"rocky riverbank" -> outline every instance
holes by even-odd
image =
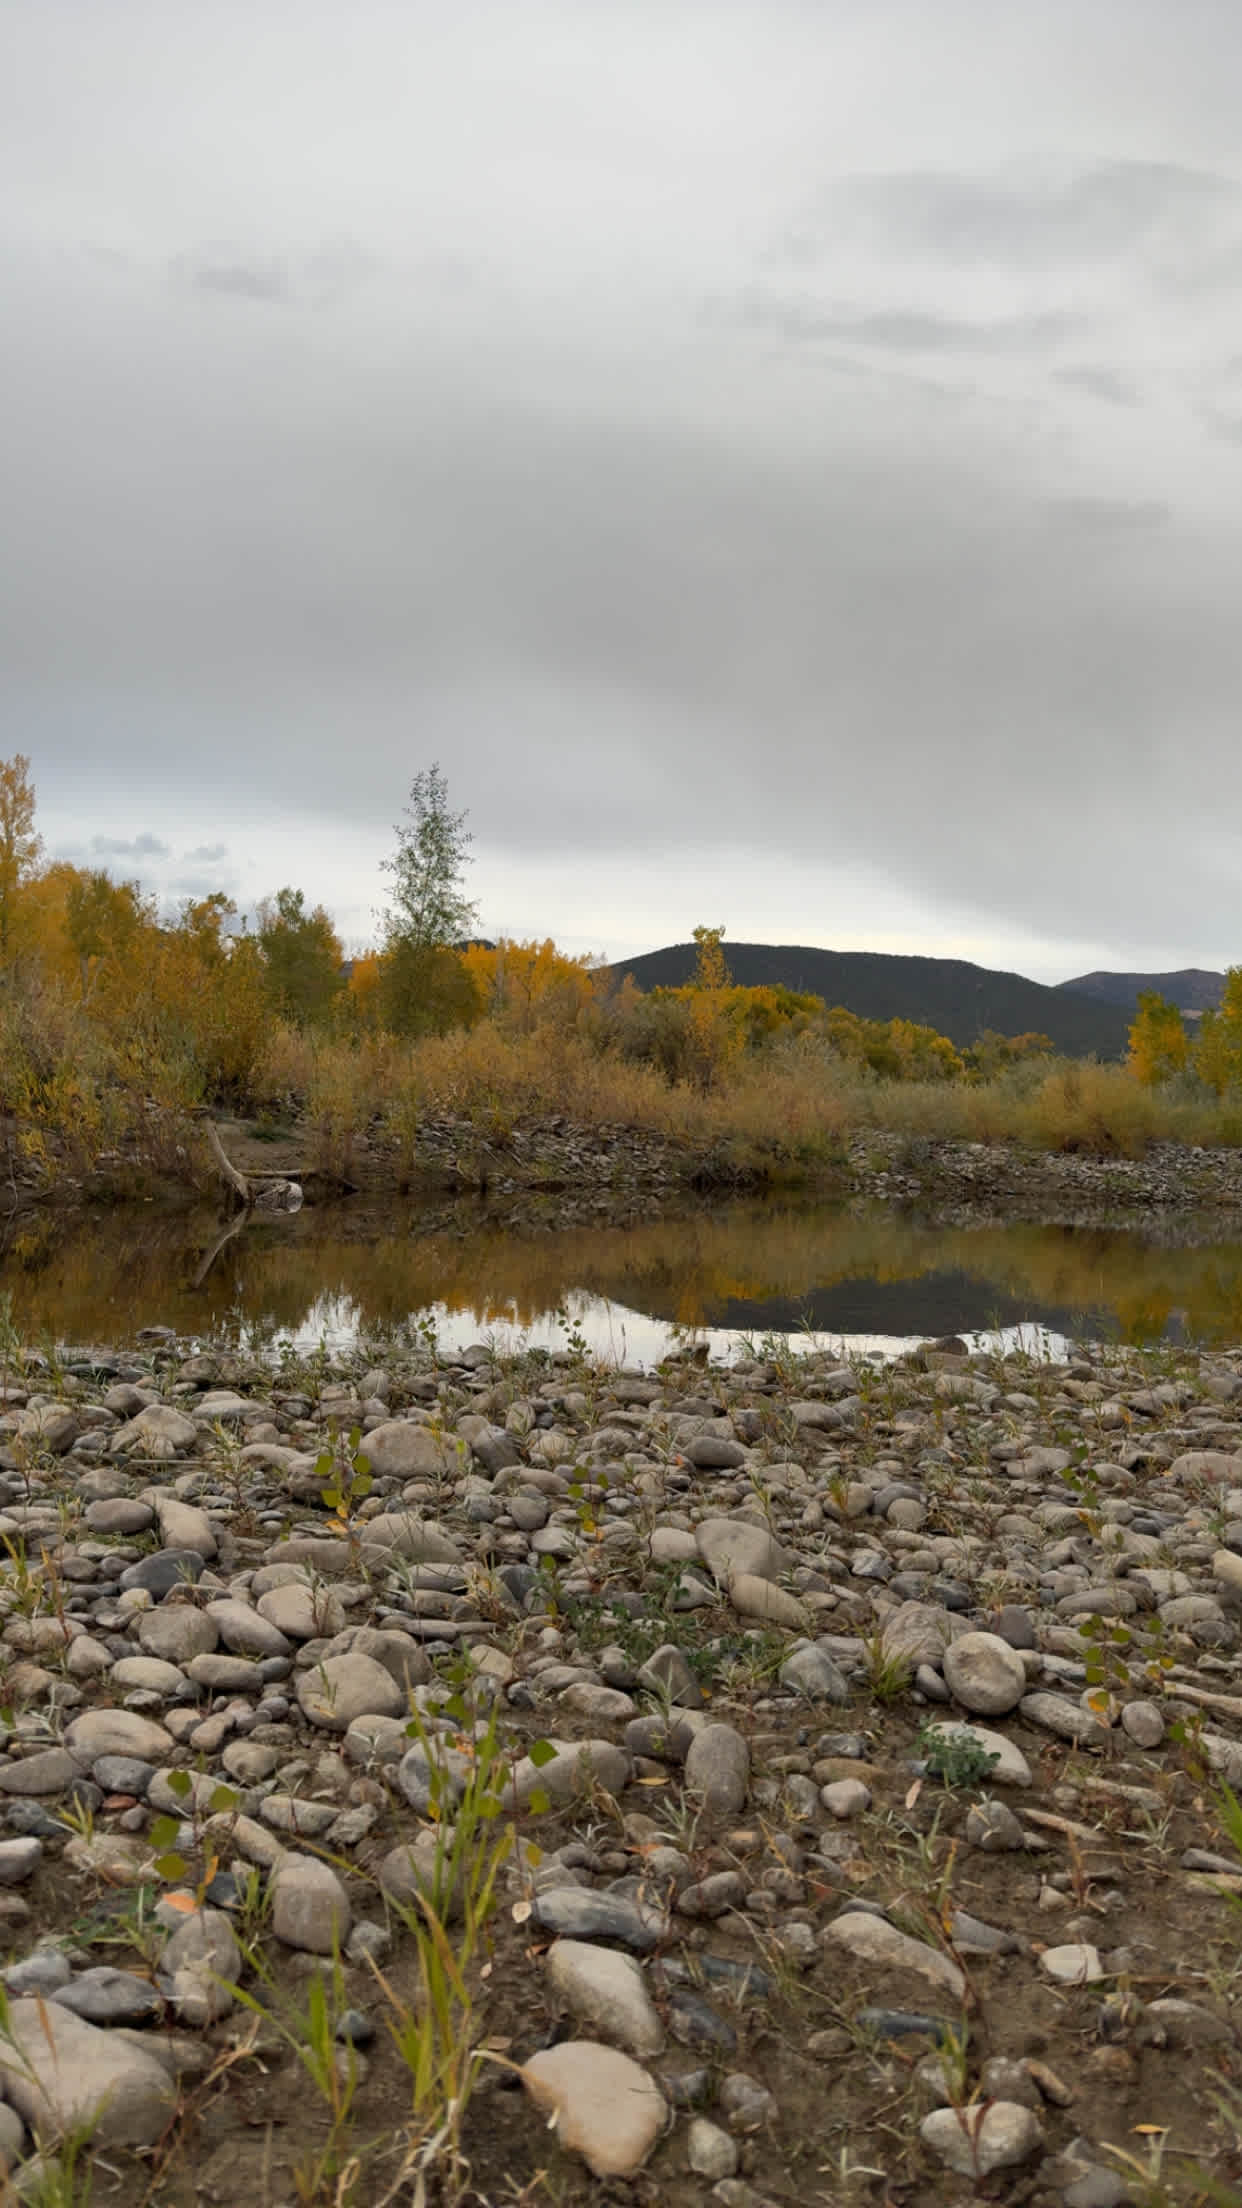
[[[874,1199],[1028,1219],[1096,1220],[1100,1222],[1153,1223],[1174,1215],[1200,1213],[1242,1218],[1242,1149],[1206,1149],[1178,1143],[1155,1143],[1142,1159],[1031,1149],[1012,1143],[985,1144],[878,1133],[853,1137],[848,1150],[848,1179],[853,1189]]]
[[[1011,1141],[982,1143],[872,1129],[803,1150],[722,1140],[705,1146],[619,1122],[582,1127],[563,1117],[530,1118],[491,1132],[469,1119],[428,1115],[400,1145],[379,1129],[339,1137],[308,1127],[223,1119],[216,1122],[230,1160],[257,1182],[281,1176],[299,1181],[310,1204],[335,1201],[352,1190],[367,1195],[416,1193],[430,1203],[470,1193],[516,1215],[549,1205],[576,1220],[648,1217],[692,1198],[778,1189],[910,1205],[948,1215],[1129,1224],[1211,1212],[1242,1223],[1242,1148],[1207,1149],[1174,1142],[1155,1143],[1143,1157],[1036,1149]],[[219,1188],[221,1177],[193,1120],[156,1113],[149,1134],[100,1156],[89,1170],[72,1170],[51,1137],[37,1166],[23,1157],[15,1130],[8,1128],[8,1205],[13,1216],[46,1199],[69,1205],[145,1196],[185,1200]]]
[[[157,1331],[129,1349],[8,1357],[0,1418],[2,1697],[0,1896],[9,2020],[0,2047],[0,2157],[35,2180],[67,2135],[150,2202],[410,2199],[421,2166],[428,2200],[598,2202],[601,2176],[629,2179],[634,2201],[750,2208],[816,2199],[989,2200],[1070,2208],[1242,2198],[1242,1945],[1231,1893],[1242,1885],[1219,1778],[1242,1779],[1242,1353],[1155,1361],[1103,1349],[1062,1365],[965,1357],[950,1343],[884,1369],[812,1357],[711,1369],[692,1356],[647,1373],[600,1369],[577,1355],[260,1364],[191,1352]],[[426,2042],[430,1951],[459,1959],[447,2040]],[[458,2054],[428,2085],[417,2056],[430,2043]],[[448,1933],[438,1950],[418,1898],[432,1891]]]

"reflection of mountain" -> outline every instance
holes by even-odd
[[[1090,1312],[999,1289],[989,1279],[963,1271],[935,1270],[912,1280],[851,1279],[811,1291],[805,1298],[727,1299],[722,1305],[709,1307],[704,1323],[756,1334],[805,1331],[830,1337],[858,1334],[932,1336],[1037,1323],[1056,1333],[1080,1332],[1098,1336],[1107,1330],[1112,1315],[1102,1310]]]
[[[67,1341],[107,1343],[155,1322],[198,1333],[245,1324],[260,1334],[301,1327],[319,1299],[345,1298],[369,1328],[396,1325],[433,1303],[525,1326],[553,1312],[575,1290],[585,1290],[670,1323],[736,1325],[751,1331],[809,1320],[821,1332],[935,1333],[1041,1317],[1060,1331],[1093,1313],[1135,1340],[1159,1337],[1174,1319],[1193,1339],[1242,1339],[1242,1242],[1163,1248],[1136,1235],[1044,1226],[936,1227],[880,1207],[867,1213],[750,1203],[627,1227],[517,1236],[466,1208],[458,1226],[436,1228],[417,1210],[315,1209],[278,1221],[253,1222],[226,1245],[199,1290],[189,1285],[217,1227],[213,1218],[114,1212],[69,1226],[42,1217],[7,1251],[0,1278],[27,1339],[49,1330]]]

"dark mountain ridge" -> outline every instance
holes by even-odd
[[[723,948],[733,981],[744,986],[780,985],[821,996],[829,1007],[840,1005],[865,1018],[884,1020],[901,1017],[932,1027],[964,1049],[988,1029],[1008,1036],[1036,1031],[1047,1035],[1059,1053],[1116,1060],[1126,1053],[1130,1020],[1127,1010],[1064,985],[1054,987],[959,960],[724,941]],[[642,989],[682,986],[693,980],[697,946],[690,943],[668,946],[610,968],[619,981],[628,972]]]
[[[1133,1012],[1140,994],[1153,991],[1185,1012],[1198,1013],[1219,1007],[1225,983],[1225,974],[1209,970],[1192,968],[1162,973],[1126,973],[1101,970],[1068,980],[1056,986]]]

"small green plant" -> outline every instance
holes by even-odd
[[[196,1906],[202,1907],[206,1893],[219,1867],[219,1856],[213,1848],[205,1846],[200,1822],[201,1805],[192,1774],[187,1770],[173,1770],[168,1775],[167,1784],[175,1798],[191,1806],[194,1851],[201,1855],[201,1868],[195,1894]],[[148,1830],[148,1843],[157,1851],[153,1865],[162,1878],[171,1883],[185,1880],[190,1869],[190,1862],[180,1849],[181,1823],[175,1815],[167,1814],[156,1818]],[[235,1816],[240,1808],[240,1796],[224,1783],[213,1788],[206,1805],[211,1815]]]
[[[344,1439],[337,1428],[332,1429],[329,1447],[316,1459],[315,1476],[325,1480],[320,1496],[325,1507],[334,1513],[337,1530],[347,1536],[352,1532],[354,1519],[360,1505],[370,1495],[373,1484],[370,1461],[361,1448],[361,1429],[355,1425]]]
[[[449,1785],[432,1792],[435,1846],[421,1867],[410,1856],[416,1892],[413,1901],[391,1903],[415,1942],[418,1998],[410,2003],[372,1959],[371,1967],[387,2005],[388,2032],[408,2074],[413,2124],[403,2175],[412,2177],[417,2198],[434,2168],[446,2201],[459,2201],[469,2180],[461,2139],[464,2116],[488,2053],[481,2045],[476,2013],[480,1989],[490,1975],[490,1922],[496,1906],[495,1886],[503,1863],[519,1846],[515,1826],[503,1816],[514,1796],[494,1705],[481,1725],[461,1689],[441,1706],[440,1714],[461,1729],[448,1742],[470,1758],[465,1782],[455,1781],[449,1822]],[[434,1779],[446,1735],[432,1735],[417,1711],[406,1730],[422,1747]],[[547,1741],[536,1741],[527,1752],[537,1769],[554,1759],[555,1751]],[[528,1798],[535,1813],[551,1805],[538,1788]],[[539,1850],[528,1844],[522,1852],[532,1868],[539,1860]]]
[[[560,1327],[565,1337],[565,1347],[573,1364],[579,1367],[590,1368],[594,1362],[591,1345],[579,1318],[563,1306],[557,1308],[553,1315],[555,1323]]]
[[[970,1791],[984,1785],[1000,1761],[999,1752],[986,1750],[971,1734],[946,1732],[930,1721],[920,1730],[916,1745],[930,1775],[938,1779],[948,1791]]]
[[[272,2027],[291,2050],[327,2111],[328,2139],[306,2156],[294,2174],[299,2197],[307,2208],[321,2201],[329,2183],[334,2207],[345,2208],[353,2196],[361,2170],[360,2160],[346,2151],[358,2078],[358,2059],[353,2046],[337,2038],[338,2024],[347,2004],[340,1955],[334,1950],[329,1974],[316,1970],[308,1980],[304,2002],[301,2006],[279,1991],[254,1950],[247,1957],[265,1992],[265,1999],[234,1983],[229,1989],[235,1999]]]
[[[882,1632],[863,1639],[862,1644],[867,1680],[873,1697],[882,1702],[896,1701],[909,1689],[913,1673],[913,1665],[906,1653],[888,1648]]]
[[[1078,1518],[1093,1539],[1099,1541],[1104,1523],[1101,1510],[1101,1492],[1098,1470],[1089,1462],[1086,1442],[1075,1436],[1070,1442],[1071,1464],[1061,1471],[1060,1478],[1078,1499]]]
[[[1102,1616],[1090,1616],[1076,1620],[1077,1631],[1087,1644],[1085,1667],[1090,1706],[1097,1715],[1107,1716],[1112,1695],[1125,1696],[1141,1684],[1160,1689],[1176,1663],[1168,1645],[1168,1635],[1163,1620],[1156,1616],[1145,1628],[1134,1628],[1119,1619]]]

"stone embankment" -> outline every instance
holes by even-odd
[[[852,1137],[848,1147],[848,1182],[856,1192],[878,1200],[935,1207],[938,1216],[950,1211],[1031,1220],[1097,1220],[1159,1228],[1183,1215],[1197,1213],[1242,1219],[1242,1149],[1206,1149],[1173,1142],[1155,1144],[1141,1160],[1078,1152],[1034,1150],[1011,1142],[989,1144],[879,1133]]]
[[[275,1368],[189,1350],[157,1331],[131,1349],[9,1359],[0,1414],[1,1893],[7,2021],[0,2042],[0,2160],[33,2185],[66,2140],[100,2150],[142,2200],[410,2198],[421,2159],[435,2198],[454,2198],[450,2132],[411,2122],[411,2087],[389,2024],[415,2013],[412,1923],[485,1758],[498,1755],[511,1838],[467,1973],[460,2037],[490,2045],[461,2126],[471,2199],[598,2201],[598,2178],[629,2178],[637,2202],[751,2208],[823,2198],[1091,2207],[1242,2197],[1242,1866],[1221,1781],[1242,1781],[1242,1354],[1155,1360],[1104,1349],[1056,1365],[930,1348],[885,1369],[810,1357],[713,1369],[689,1355],[652,1373],[600,1369],[575,1358],[386,1355]],[[316,2098],[296,2048],[317,1973],[344,2093]],[[449,1937],[463,1954],[462,1896],[440,1894]]]

